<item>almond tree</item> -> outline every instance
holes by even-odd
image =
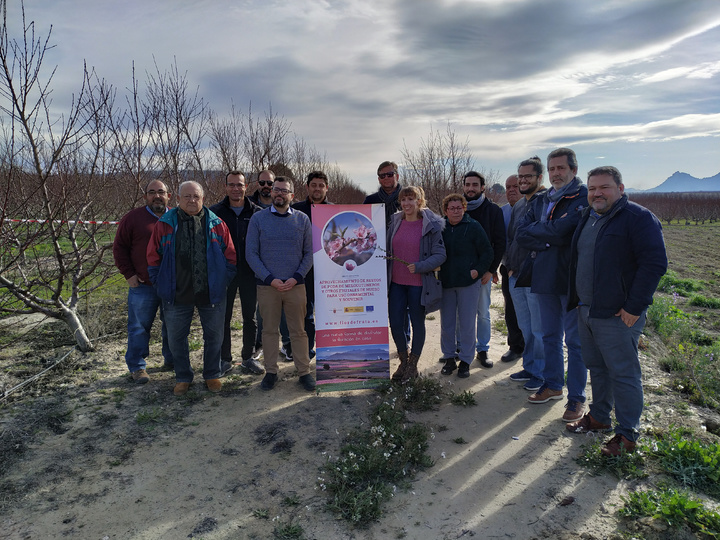
[[[44,70],[45,56],[51,48],[50,35],[36,35],[36,23],[27,20],[21,3],[22,31],[18,38],[11,37],[8,30],[7,3],[1,0],[2,24],[0,31],[0,153],[1,192],[0,227],[0,313],[15,314],[36,312],[65,322],[82,352],[94,349],[76,309],[81,298],[102,284],[110,273],[106,256],[112,240],[97,222],[113,215],[103,202],[102,197],[114,170],[113,160],[107,151],[106,119],[114,91],[85,66],[81,88],[71,98],[66,110],[60,114],[51,106],[52,80],[55,70]]]

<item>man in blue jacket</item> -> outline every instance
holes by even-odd
[[[644,327],[646,312],[660,279],[667,269],[667,259],[660,221],[648,210],[628,200],[620,172],[613,166],[597,167],[588,173],[588,199],[590,206],[584,212],[572,239],[568,309],[578,306],[579,331],[584,361],[590,372],[593,397],[590,411],[579,420],[568,424],[567,429],[574,433],[587,433],[593,431],[609,431],[611,427],[610,413],[614,404],[617,423],[614,437],[605,444],[601,453],[607,456],[617,456],[635,451],[643,402],[641,370],[638,358],[638,341]]]
[[[193,181],[187,181],[180,184],[178,192],[178,207],[166,212],[155,225],[147,249],[147,257],[149,277],[163,303],[169,344],[174,360],[176,379],[174,394],[179,396],[187,393],[194,376],[189,357],[188,337],[194,311],[197,307],[203,331],[203,377],[209,390],[216,393],[221,390],[221,352],[227,285],[236,273],[236,255],[234,246],[226,224],[203,204],[204,191],[201,185]]]
[[[587,205],[587,189],[576,175],[578,169],[577,158],[573,150],[559,147],[548,155],[547,166],[548,176],[552,186],[542,197],[538,197],[530,207],[516,233],[515,237],[519,245],[531,251],[530,257],[534,258],[531,282],[531,292],[536,294],[540,309],[545,359],[543,375],[544,382],[541,388],[527,398],[530,403],[539,404],[563,399],[564,371],[563,337],[568,349],[567,383],[568,397],[563,418],[567,423],[582,419],[585,407],[585,388],[587,381],[587,370],[583,362],[579,337],[576,312],[567,312],[570,251],[570,241],[580,219],[581,212]]]

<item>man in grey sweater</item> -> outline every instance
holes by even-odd
[[[278,379],[279,335],[278,330],[282,311],[285,311],[292,346],[294,362],[298,372],[300,384],[308,391],[315,390],[315,380],[311,373],[308,342],[304,326],[306,307],[305,277],[312,265],[312,237],[310,221],[305,214],[289,207],[294,195],[291,179],[280,176],[275,178],[272,189],[272,206],[254,214],[250,221],[246,241],[246,259],[257,279],[257,296],[260,313],[264,322],[262,334],[266,374],[261,383],[261,389],[271,391]]]

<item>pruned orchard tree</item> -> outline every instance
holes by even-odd
[[[106,120],[108,108],[112,107],[113,90],[85,66],[81,88],[72,97],[65,113],[57,116],[51,107],[52,79],[56,69],[44,70],[45,57],[50,48],[51,29],[46,35],[37,35],[35,23],[27,20],[21,3],[22,31],[16,39],[9,34],[6,0],[0,0],[2,23],[0,30],[0,116],[2,143],[0,233],[3,241],[0,250],[0,314],[40,313],[66,322],[80,350],[89,352],[93,347],[78,313],[78,303],[82,297],[102,284],[111,272],[105,256],[113,241],[96,222],[99,216],[113,213],[92,196],[103,192],[114,171],[113,160],[107,150]]]
[[[401,151],[402,159],[402,175],[400,180],[402,185],[413,185],[422,187],[425,193],[428,206],[437,212],[440,208],[442,200],[447,194],[455,192],[462,193],[462,179],[464,173],[474,168],[475,160],[469,148],[469,140],[460,141],[449,122],[444,132],[437,131],[431,127],[429,136],[421,141],[419,148],[415,150],[409,149],[405,143]]]
[[[199,94],[199,87],[194,92],[190,90],[186,72],[181,73],[175,61],[169,70],[162,72],[155,63],[155,73],[147,73],[146,117],[151,121],[150,138],[163,170],[173,192],[177,193],[178,186],[182,181],[193,180],[207,185],[209,179],[205,165],[207,149],[204,145],[206,136],[210,125],[210,109]]]

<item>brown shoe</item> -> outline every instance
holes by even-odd
[[[131,373],[131,376],[134,382],[138,384],[144,384],[148,383],[150,379],[145,369],[141,369]]]
[[[563,414],[562,421],[566,422],[573,422],[581,420],[583,417],[585,409],[585,403],[569,399],[565,406],[565,413]]]
[[[563,394],[562,390],[551,390],[548,386],[544,384],[537,392],[532,394],[527,398],[530,403],[538,404],[545,403],[551,400],[560,400],[563,398]]]
[[[409,355],[408,351],[398,351],[398,354],[400,362],[399,366],[393,374],[391,378],[392,381],[398,382],[402,380],[408,364]]]
[[[566,429],[572,433],[583,434],[594,432],[608,432],[612,429],[610,424],[604,424],[597,421],[592,417],[590,413],[586,413],[580,420],[566,424]]]
[[[606,442],[604,446],[601,450],[602,455],[609,457],[617,457],[635,452],[636,443],[629,440],[620,434],[616,434],[613,438]]]
[[[222,383],[220,379],[210,379],[205,381],[208,389],[210,392],[215,393],[220,392],[222,387]]]
[[[174,395],[179,396],[185,395],[188,391],[190,386],[190,383],[184,382],[180,382],[175,385],[175,386],[173,391]]]
[[[410,352],[408,359],[408,363],[402,377],[401,381],[403,384],[408,382],[418,377],[418,370],[417,368],[419,360],[419,356]]]

